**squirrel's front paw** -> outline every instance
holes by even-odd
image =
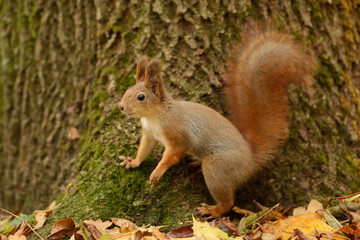
[[[119,156],[119,159],[124,161],[120,163],[120,166],[127,168],[125,169],[135,168],[139,166],[140,164],[136,159],[132,159],[127,157],[121,156]]]
[[[155,168],[151,174],[149,180],[150,186],[151,184],[151,188],[154,188],[155,184],[159,181],[165,172],[163,169],[159,168]]]

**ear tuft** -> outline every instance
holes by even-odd
[[[155,95],[159,96],[163,95],[162,79],[161,74],[161,67],[160,60],[156,59],[153,60],[152,59],[146,67],[145,74],[145,86],[152,91]]]
[[[145,72],[147,63],[148,62],[148,58],[147,56],[143,56],[139,58],[137,62],[136,77],[136,82],[144,81]]]

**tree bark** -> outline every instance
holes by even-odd
[[[360,18],[356,1],[350,0],[330,3],[310,0],[261,2],[255,1],[181,1],[177,0],[115,1],[67,1],[49,0],[27,1],[3,0],[0,4],[0,39],[1,61],[0,90],[2,94],[0,102],[0,132],[2,139],[0,147],[0,206],[13,210],[19,209],[28,212],[44,206],[59,195],[68,182],[73,182],[75,186],[54,213],[56,218],[71,217],[78,219],[124,217],[139,223],[163,225],[176,225],[190,218],[199,202],[212,202],[199,169],[188,166],[190,160],[186,159],[169,170],[154,190],[150,191],[147,180],[161,155],[161,147],[139,168],[128,171],[119,167],[119,155],[135,156],[140,134],[139,120],[128,119],[119,112],[116,105],[124,91],[134,83],[135,61],[141,54],[159,58],[163,61],[164,81],[168,89],[175,98],[204,103],[222,113],[226,112],[221,90],[223,86],[222,74],[225,70],[225,64],[232,43],[241,38],[239,32],[249,22],[255,20],[270,22],[281,31],[289,32],[320,58],[313,95],[310,99],[298,88],[289,88],[292,112],[289,140],[269,165],[238,192],[236,205],[247,206],[254,199],[266,205],[271,205],[280,202],[287,205],[304,203],[313,198],[320,198],[358,191],[360,186],[359,175],[359,114],[360,104],[358,91],[360,74],[359,66]],[[68,140],[69,127],[74,127],[82,133],[79,140]]]

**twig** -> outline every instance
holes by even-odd
[[[277,204],[271,208],[268,209],[268,211],[267,209],[265,213],[249,223],[250,224],[245,225],[245,229],[246,228],[255,222],[256,222],[260,219],[262,218],[270,212],[275,208],[279,206],[279,203]]]
[[[346,199],[360,194],[360,192],[356,192],[358,193],[354,193],[346,196],[341,197],[337,197],[327,198],[325,199],[326,207],[327,208],[328,208],[330,201],[335,200],[337,200]]]
[[[43,240],[45,239],[41,237],[28,223],[22,218],[14,214],[9,211],[6,210],[2,208],[0,208],[0,211],[3,211],[13,216],[14,217],[19,219],[25,223],[32,231],[33,232],[41,239]]]

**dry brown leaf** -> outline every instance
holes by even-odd
[[[321,204],[318,200],[314,199],[313,200],[312,199],[308,205],[306,213],[307,212],[315,212],[319,210],[322,210],[323,208],[322,202]]]
[[[347,234],[350,238],[351,239],[359,239],[360,237],[360,227],[358,225],[354,224],[351,225],[347,224],[345,225],[336,232],[341,232]]]
[[[103,222],[103,221],[99,219],[95,221],[91,220],[87,220],[83,221],[85,224],[89,224],[93,225],[100,231],[106,229],[112,225],[112,222],[108,221]]]
[[[294,237],[298,237],[299,240],[308,240],[308,239],[301,230],[297,229],[295,229],[294,232]]]
[[[99,239],[100,237],[101,239],[102,233],[101,235],[100,231],[96,228],[97,227],[91,224],[88,224],[84,223],[85,226],[86,224],[86,226],[95,240]]]
[[[120,232],[123,233],[129,232],[133,230],[138,229],[138,225],[137,227],[135,224],[128,220],[119,218],[111,218],[113,224],[119,227],[120,227]]]
[[[266,213],[262,218],[263,220],[267,221],[271,221],[281,219],[285,217],[284,215],[279,209],[278,204],[277,206],[272,208],[272,210]],[[258,208],[262,211],[266,211],[270,208],[264,206],[258,202],[254,201],[257,207]]]
[[[8,238],[4,235],[1,233],[0,234],[0,240],[8,240]]]
[[[103,233],[102,234],[102,236],[107,235],[112,239],[113,238],[119,235],[120,233],[120,228],[116,227],[109,229],[105,229],[99,232]]]
[[[44,224],[47,218],[47,216],[51,213],[44,212],[46,211],[40,211],[42,212],[38,212],[34,214],[35,218],[37,222],[36,227],[35,225],[34,230],[40,229]]]
[[[359,210],[355,212],[345,209],[340,206],[340,208],[349,219],[351,222],[356,224],[360,222],[360,212]]]
[[[176,229],[172,229],[171,231],[166,234],[166,238],[180,238],[193,237],[193,232],[192,225],[188,225],[186,226],[182,226]]]
[[[18,236],[14,235],[10,235],[8,238],[8,240],[26,240],[26,237],[23,235]]]
[[[73,234],[75,240],[84,240],[84,238],[81,233],[80,231],[77,232]]]
[[[71,237],[73,234],[75,229],[75,225],[74,221],[70,218],[66,218],[58,221],[52,227],[50,235],[47,236],[47,238],[52,239],[58,239],[66,236]]]
[[[277,239],[276,236],[270,233],[262,233],[264,234],[259,234],[259,237],[258,238],[262,240],[275,240]]]
[[[294,209],[293,212],[293,216],[297,216],[302,214],[306,212],[306,208],[304,207],[298,207]]]
[[[224,217],[218,220],[214,220],[208,224],[210,224],[210,226],[215,227],[217,226],[219,229],[225,232],[230,236],[232,235],[239,236],[241,235],[237,227],[237,226],[230,222],[229,217]],[[213,223],[215,224],[212,224]]]
[[[68,140],[73,141],[71,140],[79,139],[80,137],[80,132],[74,127],[69,127],[68,136]]]
[[[24,221],[22,222],[21,223],[14,234],[12,235],[17,236],[18,236],[18,237],[22,235],[24,235],[26,236],[30,233],[28,232],[25,233],[25,232],[28,228],[28,227],[25,223]],[[26,233],[27,235],[25,235]]]

